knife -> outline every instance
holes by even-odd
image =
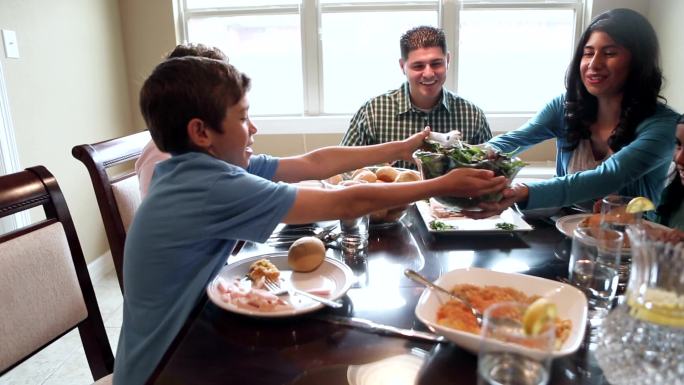
[[[334,324],[359,328],[374,333],[396,335],[414,339],[425,340],[427,341],[440,343],[446,341],[446,339],[433,333],[400,328],[388,325],[381,324],[366,319],[355,317],[346,317],[331,315],[318,315],[313,318],[318,320]]]

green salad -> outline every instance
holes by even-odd
[[[451,146],[446,146],[434,141],[426,140],[424,147],[416,151],[413,155],[417,162],[422,175],[423,179],[430,179],[441,176],[453,169],[466,167],[471,168],[492,170],[497,176],[502,175],[512,180],[521,168],[527,164],[507,153],[489,152],[479,147],[469,145],[462,142],[458,142]],[[461,209],[478,210],[477,205],[482,202],[498,202],[502,197],[501,193],[491,193],[475,198],[449,197],[450,196],[434,197],[437,201],[447,206]]]

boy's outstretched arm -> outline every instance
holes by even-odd
[[[420,147],[429,133],[428,128],[421,132],[413,135],[405,140],[367,146],[354,146],[350,147],[340,146],[327,147],[315,150],[302,155],[284,158],[280,159],[279,165],[273,181],[281,181],[290,183],[305,180],[317,180],[324,179],[337,174],[366,166],[401,160],[411,160],[413,152]]]
[[[398,183],[361,184],[350,186],[340,189],[321,189],[299,188],[294,203],[282,222],[293,224],[300,223],[309,223],[314,221],[355,218],[376,210],[404,205],[415,201],[433,196],[442,196],[446,195],[462,197],[478,196],[489,193],[500,191],[505,188],[507,181],[503,176],[495,177],[492,171],[477,169],[460,168],[454,170],[443,176],[425,181]]]

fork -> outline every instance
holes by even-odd
[[[293,242],[298,239],[305,236],[312,236],[325,241],[329,234],[333,232],[338,225],[336,224],[323,227],[318,227],[311,232],[297,233],[287,233],[283,234],[283,232],[276,233],[271,235],[267,241],[268,242],[286,242],[291,241]]]
[[[279,284],[281,283],[266,279],[264,282],[265,287],[267,288],[269,292],[277,296],[288,294],[291,292],[295,294],[304,296],[319,302],[325,305],[329,306],[333,308],[339,308],[343,306],[341,303],[324,298],[298,289],[291,285],[289,285],[289,290]]]

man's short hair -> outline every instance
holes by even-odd
[[[228,57],[218,48],[211,46],[207,46],[203,44],[188,43],[178,45],[165,56],[166,59],[189,56],[196,56],[209,58],[228,62]]]
[[[140,108],[153,140],[161,151],[178,154],[195,150],[187,134],[187,124],[194,118],[200,119],[211,129],[222,133],[221,124],[228,109],[242,99],[250,87],[250,79],[227,62],[203,57],[187,56],[165,60],[156,67],[144,83],[140,92]]]
[[[445,55],[447,52],[446,38],[444,32],[438,28],[430,26],[419,26],[409,30],[402,35],[400,39],[400,47],[402,59],[406,60],[410,52],[416,49],[421,48],[440,47]]]

